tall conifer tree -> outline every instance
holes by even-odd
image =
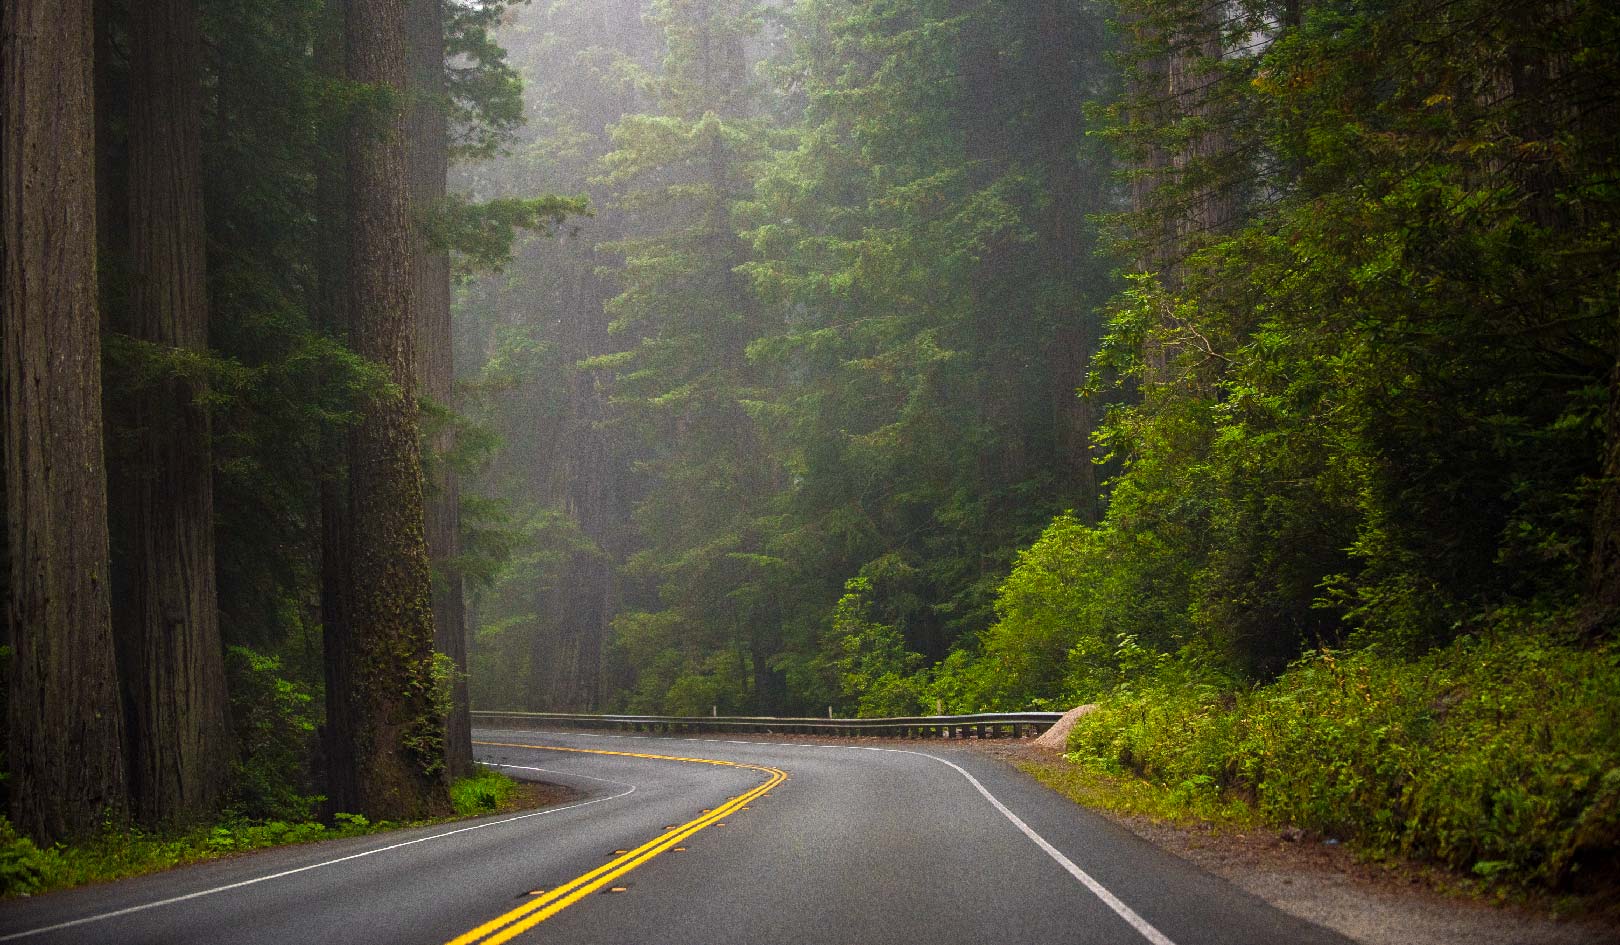
[[[108,598],[109,559],[105,471],[102,445],[101,356],[98,308],[91,0],[10,0],[1,13],[3,154],[4,354],[6,492],[10,566],[8,625],[12,654],[9,687],[8,757],[12,819],[22,831],[43,842],[81,836],[125,815],[128,802],[122,716]]]
[[[136,446],[119,493],[130,532],[128,594],[116,618],[124,686],[128,692],[131,789],[137,814],[149,823],[204,816],[219,802],[230,768],[223,652],[218,623],[210,420],[201,381],[172,373],[137,398],[132,408]],[[201,39],[194,0],[152,0],[131,9],[130,244],[133,258],[129,334],[164,351],[197,356],[207,351],[209,328],[203,205]]]
[[[409,20],[410,98],[408,121],[410,195],[412,202],[416,340],[415,370],[420,393],[447,411],[452,405],[454,375],[451,324],[451,278],[449,250],[442,237],[433,233],[432,220],[445,212],[449,149],[445,67],[445,18],[442,0],[410,0],[407,10]],[[433,596],[436,650],[453,660],[456,675],[452,683],[452,704],[446,730],[446,762],[451,776],[466,775],[472,767],[471,732],[466,680],[466,613],[463,580],[459,570],[460,483],[450,455],[455,446],[453,427],[442,421],[433,431],[428,446],[435,459],[425,501],[426,542],[434,571]]]
[[[333,806],[387,819],[415,819],[448,809],[444,781],[444,727],[434,669],[434,634],[430,568],[424,532],[423,492],[414,355],[414,279],[410,239],[405,97],[408,79],[406,12],[403,0],[348,0],[345,24],[348,78],[374,93],[367,110],[350,125],[347,148],[348,192],[347,316],[351,349],[385,368],[391,387],[367,399],[347,439],[347,555],[342,565],[349,626],[337,641],[329,700],[345,704],[331,718],[327,766],[343,772],[332,780],[334,790],[352,790],[352,796],[333,795]]]

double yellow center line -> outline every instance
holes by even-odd
[[[445,945],[500,945],[525,932],[657,856],[765,794],[786,779],[786,773],[777,768],[712,759],[513,743],[477,741],[476,745],[580,753],[671,761],[750,769],[764,773],[769,777],[763,784],[686,823],[667,830],[661,835],[595,869],[530,900],[524,904],[450,941]]]

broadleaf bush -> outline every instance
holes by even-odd
[[[1620,859],[1620,647],[1585,648],[1562,639],[1553,630],[1497,625],[1415,659],[1371,649],[1309,652],[1272,683],[1237,691],[1204,679],[1193,661],[1177,660],[1108,699],[1071,734],[1069,759],[1077,763],[1135,775],[1176,792],[1212,791],[1247,801],[1264,821],[1355,842],[1372,856],[1404,856],[1438,863],[1489,881],[1562,888],[1582,885],[1583,874],[1607,873]]]

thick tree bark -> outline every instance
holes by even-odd
[[[1140,271],[1157,274],[1162,286],[1174,292],[1182,280],[1182,259],[1198,240],[1212,232],[1231,215],[1224,190],[1205,183],[1195,191],[1188,186],[1188,173],[1200,173],[1225,147],[1224,136],[1214,131],[1198,133],[1174,151],[1152,137],[1180,118],[1209,115],[1211,75],[1203,67],[1204,58],[1218,58],[1221,52],[1219,31],[1213,20],[1219,9],[1187,11],[1168,34],[1138,15],[1127,16],[1124,21],[1135,42],[1149,47],[1163,45],[1155,54],[1137,63],[1136,75],[1127,84],[1137,112],[1131,118],[1133,124],[1147,125],[1149,138],[1137,160],[1138,173],[1130,187],[1131,212],[1137,217],[1141,254],[1136,262]],[[1145,381],[1150,385],[1172,381],[1170,369],[1179,347],[1151,334],[1144,344]]]
[[[1213,237],[1232,229],[1238,218],[1238,205],[1228,170],[1221,166],[1231,152],[1231,136],[1225,131],[1218,115],[1217,86],[1221,74],[1208,65],[1224,56],[1221,47],[1221,6],[1196,6],[1170,38],[1170,53],[1165,71],[1171,108],[1177,118],[1199,118],[1211,126],[1195,133],[1169,160],[1176,180],[1182,188],[1183,209],[1176,214],[1173,280],[1181,280],[1181,256]]]
[[[412,91],[409,118],[409,178],[412,203],[417,341],[416,371],[421,393],[444,408],[451,405],[454,375],[452,353],[450,263],[448,249],[429,238],[425,224],[445,201],[448,169],[448,119],[446,110],[444,9],[441,0],[408,0],[411,81]],[[466,614],[463,580],[455,562],[459,554],[459,480],[449,462],[432,463],[434,478],[427,493],[425,514],[427,547],[434,572],[433,603],[437,650],[453,659],[456,669],[451,710],[446,721],[446,766],[451,777],[463,776],[472,770],[471,730],[466,679]],[[446,426],[434,432],[428,447],[441,460],[454,448],[454,432]]]
[[[1200,7],[1179,33],[1172,37],[1167,66],[1168,94],[1178,117],[1206,119],[1214,126],[1196,133],[1170,161],[1185,192],[1185,208],[1176,219],[1178,256],[1196,247],[1198,243],[1231,228],[1237,216],[1231,185],[1217,165],[1231,149],[1231,141],[1217,121],[1214,87],[1219,75],[1207,64],[1223,57],[1219,6]]]
[[[219,802],[229,768],[230,746],[224,665],[217,610],[210,419],[198,402],[205,391],[186,379],[172,378],[146,393],[132,406],[138,441],[117,500],[126,504],[130,528],[129,599],[121,602],[117,621],[121,676],[129,697],[128,735],[131,791],[137,817],[156,824],[207,815]],[[165,348],[203,352],[209,341],[201,155],[200,35],[193,0],[148,0],[131,10],[130,222],[133,263],[129,335]]]
[[[355,788],[355,808],[373,818],[415,819],[444,812],[449,808],[443,779],[444,721],[437,706],[433,671],[434,635],[430,568],[424,533],[423,486],[414,364],[413,282],[403,98],[407,79],[404,0],[349,0],[346,17],[349,80],[392,91],[397,97],[354,123],[348,134],[348,306],[352,350],[385,368],[393,389],[368,397],[348,438],[349,594],[350,620],[345,672],[327,698],[348,700],[348,731],[337,733],[337,752],[326,760],[329,766],[346,766]]]
[[[358,802],[352,764],[335,763],[348,753],[354,724],[350,715],[350,700],[337,697],[353,674],[350,667],[349,538],[347,519],[346,438],[333,431],[323,437],[320,490],[321,538],[321,605],[326,693],[325,725],[322,730],[321,762],[330,813],[355,810]],[[347,174],[346,151],[348,121],[333,120],[323,130],[317,162],[316,319],[323,333],[347,342]],[[347,76],[345,27],[342,3],[333,0],[326,5],[315,43],[316,68],[325,79],[341,81]]]
[[[8,620],[13,657],[10,675],[8,755],[12,819],[22,831],[42,842],[81,836],[128,813],[121,710],[107,587],[109,561],[101,403],[101,361],[97,298],[94,112],[92,86],[93,32],[90,0],[6,0],[3,16],[3,133],[4,355],[6,490],[11,575]]]

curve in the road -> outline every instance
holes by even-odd
[[[525,904],[444,945],[500,945],[545,921],[586,896],[674,845],[674,840],[639,858],[636,854],[659,840],[654,840],[622,857],[555,890],[534,903]],[[900,755],[912,755],[940,763],[962,776],[1004,817],[1036,846],[1073,877],[1140,935],[1153,945],[1176,945],[1170,938],[1126,904],[1056,847],[1004,804],[977,778],[955,762],[924,752],[906,749],[888,749],[872,746],[835,746]],[[777,778],[743,797],[757,797],[774,787],[787,775],[779,769],[713,759],[696,759],[599,749],[580,749],[576,747],[538,746],[524,742],[475,741],[476,746],[545,750],[601,755],[622,755],[636,759],[659,759],[671,762],[691,762],[776,772]],[[719,819],[719,810],[679,827],[686,837]],[[792,742],[776,742],[738,741],[733,744],[752,744],[756,746],[806,747]],[[745,805],[745,800],[738,796],[723,809],[734,810]],[[483,935],[509,925],[509,921],[518,923],[485,940]],[[732,742],[732,739],[692,739],[696,741]],[[554,904],[530,916],[549,903]],[[616,738],[616,736],[599,736],[599,738]],[[622,861],[625,865],[614,869]],[[585,880],[592,880],[585,886]]]
[[[788,777],[780,768],[714,759],[516,743],[474,741],[474,745],[627,757],[751,769],[768,775],[765,782],[688,822],[668,829],[662,834],[598,867],[538,896],[524,905],[507,912],[450,941],[446,945],[500,945],[525,932],[668,850],[767,793]]]
[[[990,943],[1101,945],[1351,945],[1341,936],[1289,915],[1079,808],[993,757],[967,750],[723,739],[682,739],[508,730],[479,732],[479,760],[588,792],[578,803],[462,824],[279,848],[119,882],[0,903],[0,943],[24,938],[24,945],[286,945],[422,945],[455,941],[476,945],[544,939],[554,945],[755,945],[767,941],[807,945],[984,945]]]

